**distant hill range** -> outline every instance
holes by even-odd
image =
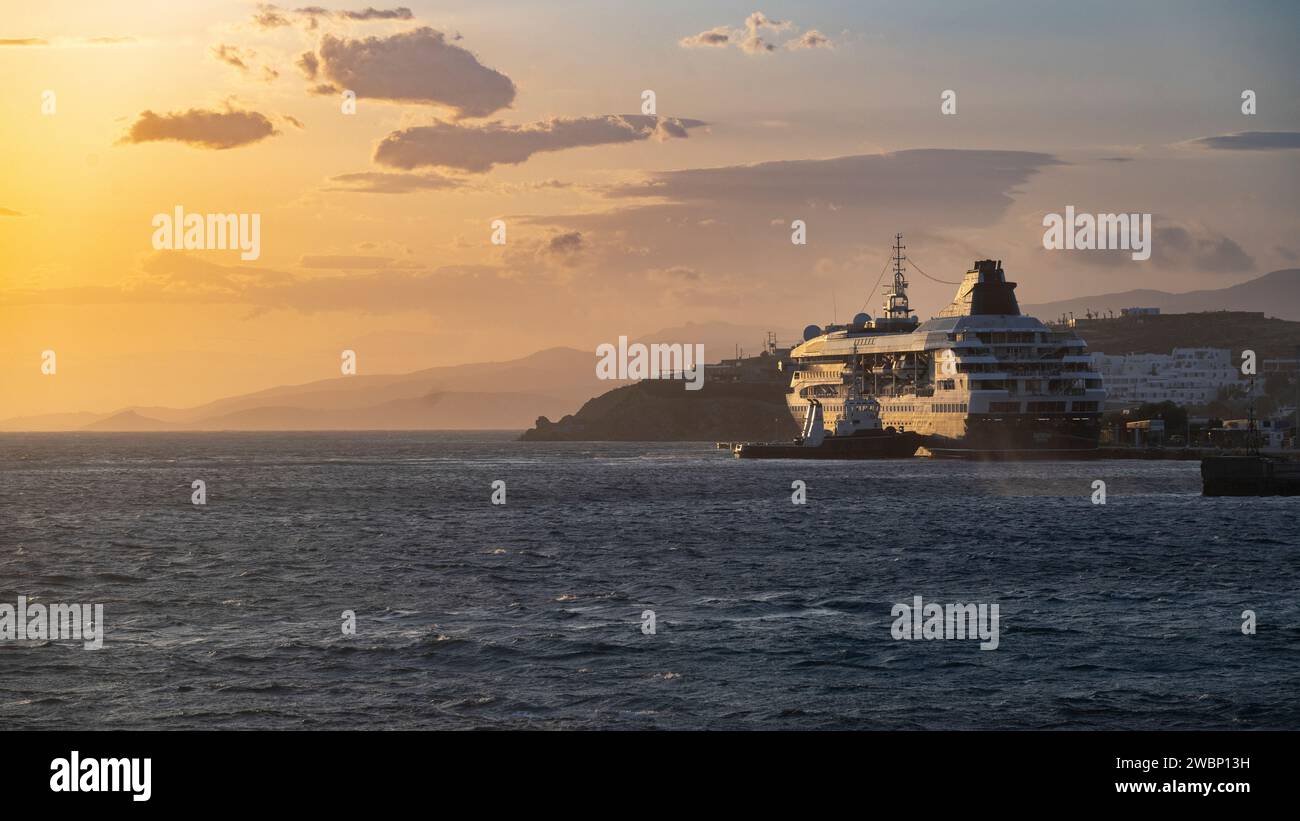
[[[185,408],[134,406],[107,413],[61,413],[0,419],[0,431],[90,431],[419,430],[528,429],[540,415],[558,419],[579,409],[588,400],[626,383],[597,379],[595,350],[556,347],[514,360],[430,368],[401,375],[355,375],[268,389]],[[632,341],[704,343],[706,362],[733,357],[739,344],[749,356],[760,352],[765,333],[764,329],[721,323],[689,324],[638,337]],[[790,341],[794,333],[787,331],[780,339]]]
[[[273,388],[210,402],[193,408],[131,407],[104,414],[57,414],[0,419],[0,430],[168,431],[191,430],[387,430],[420,429],[523,429],[530,426],[539,412],[559,415],[571,412],[591,396],[609,389],[612,384],[595,378],[595,352],[562,347],[544,350],[521,359],[431,368],[400,375],[355,375]]]
[[[1117,316],[1124,307],[1158,307],[1165,313],[1190,313],[1208,311],[1239,311],[1262,312],[1267,316],[1290,320],[1300,321],[1300,269],[1283,269],[1227,288],[1176,293],[1144,289],[1077,298],[1055,302],[1022,306],[1023,312],[1046,321],[1056,320],[1063,314],[1073,314],[1078,319],[1087,312],[1102,313],[1113,311]]]

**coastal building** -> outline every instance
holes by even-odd
[[[1260,419],[1256,420],[1254,437],[1256,446],[1267,449],[1280,449],[1287,445],[1292,436],[1291,419],[1286,417]],[[1244,447],[1250,444],[1250,423],[1248,419],[1223,420],[1221,426],[1210,431],[1210,440],[1221,447]]]
[[[1207,404],[1217,398],[1221,389],[1228,387],[1248,388],[1248,382],[1243,378],[1230,350],[1217,348],[1177,348],[1170,354],[1144,354],[1112,355],[1096,352],[1091,355],[1094,368],[1101,372],[1108,392],[1107,408],[1119,408],[1170,401],[1183,406]]]
[[[1129,437],[1130,444],[1140,447],[1145,446],[1151,446],[1158,447],[1163,446],[1165,434],[1165,421],[1158,419],[1148,419],[1128,422],[1124,425]]]

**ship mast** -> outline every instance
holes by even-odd
[[[912,310],[909,305],[906,289],[908,284],[903,269],[906,258],[903,253],[905,247],[902,243],[902,233],[897,233],[893,250],[894,280],[892,286],[887,286],[884,290],[886,300],[883,309],[886,317],[890,319],[907,320]]]

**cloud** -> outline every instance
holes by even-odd
[[[1025,151],[918,149],[890,153],[663,171],[602,189],[611,209],[522,218],[525,224],[605,238],[584,251],[584,271],[598,272],[608,287],[644,299],[722,308],[741,299],[756,312],[771,311],[773,315],[796,315],[825,297],[827,287],[867,277],[862,289],[869,290],[886,257],[895,232],[900,230],[919,245],[921,264],[941,279],[957,278],[971,259],[952,260],[937,240],[920,238],[950,234],[986,234],[1002,221],[1019,192],[1041,171],[1066,164],[1049,154]],[[791,222],[806,221],[808,246],[791,244]],[[952,288],[921,282],[914,297],[938,290],[945,305]],[[835,275],[819,273],[815,264],[822,258],[842,263]],[[949,265],[962,266],[955,276],[943,275]],[[800,282],[799,294],[792,296],[790,282]],[[630,254],[629,245],[645,249],[643,253]],[[877,293],[868,294],[874,306]]]
[[[552,261],[565,268],[573,269],[581,265],[584,260],[588,244],[581,232],[573,231],[558,234],[551,237],[545,247],[545,251]]]
[[[769,29],[775,31],[782,31],[791,29],[793,24],[789,21],[780,21],[769,18],[761,11],[755,11],[749,15],[745,23],[746,30],[752,33],[756,33],[764,29]]]
[[[381,10],[369,7],[361,11],[344,11],[336,13],[345,19],[361,21],[370,20],[409,20],[413,18],[413,13],[409,8],[401,7],[395,9]]]
[[[1238,243],[1224,235],[1203,229],[1190,229],[1178,226],[1153,228],[1152,249],[1152,260],[1158,267],[1166,269],[1192,269],[1204,272],[1231,274],[1255,270],[1255,262]]]
[[[740,42],[740,48],[747,53],[752,54],[774,51],[777,46],[761,38],[761,32],[766,29],[778,32],[790,29],[793,25],[788,21],[777,21],[769,18],[759,11],[754,11],[747,19],[745,23],[745,36]]]
[[[1255,261],[1237,242],[1222,234],[1200,226],[1162,225],[1160,217],[1156,215],[1152,230],[1150,263],[1159,269],[1167,270],[1230,274],[1253,271],[1256,267]],[[1131,251],[1119,249],[1101,250],[1075,250],[1067,251],[1069,261],[1097,268],[1121,268],[1142,264],[1132,260]]]
[[[688,266],[678,265],[665,269],[658,269],[649,271],[649,276],[653,279],[672,281],[676,280],[681,281],[699,281],[701,278],[700,273],[695,269]]]
[[[307,28],[313,30],[317,28],[320,20],[336,19],[361,22],[380,20],[411,20],[414,16],[410,8],[378,9],[370,7],[357,11],[336,11],[314,6],[287,11],[270,4],[260,4],[253,18],[255,24],[264,29],[283,27],[293,25],[290,15]]]
[[[684,37],[679,41],[679,45],[684,48],[717,47],[727,47],[731,42],[732,34],[726,26],[719,26],[692,36]]]
[[[309,51],[303,53],[295,63],[309,80],[315,80],[319,70],[319,61],[314,52]]]
[[[220,44],[212,47],[212,54],[217,60],[240,70],[243,74],[248,75],[252,73],[254,69],[252,62],[257,56],[256,52],[250,49],[242,49],[237,46],[226,44]],[[260,78],[268,83],[279,77],[279,72],[270,66],[264,64],[260,66]]]
[[[1300,132],[1279,132],[1249,131],[1224,135],[1207,137],[1194,140],[1192,144],[1215,150],[1249,150],[1262,151],[1300,149]]]
[[[394,259],[382,267],[347,270],[343,265],[344,255],[307,257],[320,273],[290,272],[268,268],[210,263],[185,252],[155,252],[142,261],[140,273],[119,285],[40,289],[6,289],[0,285],[0,297],[6,305],[183,304],[243,305],[251,309],[250,317],[279,309],[307,315],[328,312],[381,315],[418,311],[454,322],[482,323],[478,318],[490,309],[497,320],[511,327],[546,326],[561,315],[581,319],[583,309],[576,298],[555,303],[558,272],[572,270],[563,266],[539,267],[532,276],[518,276],[508,270],[481,265],[461,265],[422,270]]]
[[[118,45],[132,44],[137,42],[136,38],[128,36],[93,36],[91,37],[61,37],[51,41],[41,38],[20,38],[0,39],[0,47],[9,46],[44,46],[67,47]]]
[[[746,18],[741,28],[733,29],[726,26],[720,26],[679,39],[678,45],[683,48],[724,48],[734,45],[746,53],[753,55],[771,53],[780,49],[797,50],[834,47],[831,40],[816,29],[812,29],[781,44],[772,41],[771,34],[793,33],[798,30],[792,21],[783,21],[770,18],[760,11],[755,11]]]
[[[398,194],[409,193],[420,191],[456,189],[464,186],[464,182],[458,179],[435,174],[416,174],[381,172],[356,172],[334,176],[329,179],[334,185],[326,188],[327,191]]]
[[[580,252],[584,246],[582,233],[574,231],[555,235],[548,241],[548,250],[552,253],[564,255]]]
[[[148,110],[142,112],[127,134],[120,139],[119,143],[136,144],[155,141],[175,141],[202,148],[222,150],[254,143],[280,133],[266,116],[257,112],[231,109],[216,111],[191,108],[187,111],[161,114]]]
[[[212,52],[215,58],[222,62],[247,72],[249,67],[241,55],[241,50],[237,46],[221,44],[216,46],[212,47]],[[254,56],[252,51],[248,53],[250,58]]]
[[[348,39],[325,34],[319,46],[319,70],[336,88],[352,90],[361,98],[443,106],[453,110],[456,118],[486,116],[511,105],[516,95],[516,87],[509,77],[480,63],[471,52],[448,41],[443,33],[428,26],[382,38]]]
[[[405,169],[428,166],[450,168],[473,173],[484,173],[499,164],[520,164],[537,152],[557,151],[577,147],[632,142],[651,138],[664,139],[687,136],[688,129],[704,125],[703,121],[640,115],[605,115],[579,118],[557,118],[525,125],[516,125],[494,122],[477,125],[465,125],[443,122],[403,129],[389,134],[377,147],[373,160],[382,165]]]
[[[831,41],[824,35],[815,29],[811,29],[794,39],[785,43],[784,47],[789,50],[821,48],[833,48]]]
[[[608,189],[613,197],[657,197],[681,204],[731,204],[768,207],[779,206],[783,211],[828,208],[875,208],[883,201],[909,212],[943,204],[950,213],[956,210],[969,214],[966,224],[987,224],[975,215],[988,210],[990,219],[1011,202],[1009,190],[1027,180],[1042,168],[1064,163],[1049,154],[1021,151],[918,149],[881,154],[855,155],[829,159],[793,160],[714,168],[656,172],[642,180]],[[960,202],[970,196],[969,205]]]
[[[22,213],[8,208],[0,207],[0,217],[20,217],[25,215]]]
[[[366,269],[378,269],[387,268],[394,260],[390,257],[359,255],[303,255],[298,262],[299,266],[306,268],[347,270]]]
[[[255,24],[264,29],[282,27],[291,25],[291,21],[274,6],[266,4],[261,4],[254,15],[253,20]]]

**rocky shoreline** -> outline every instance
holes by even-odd
[[[799,433],[785,403],[786,385],[779,383],[706,382],[698,392],[685,390],[682,382],[674,380],[648,380],[615,389],[587,401],[579,411],[554,422],[543,416],[520,437],[521,441],[720,441],[742,440],[761,441],[790,440]]]

